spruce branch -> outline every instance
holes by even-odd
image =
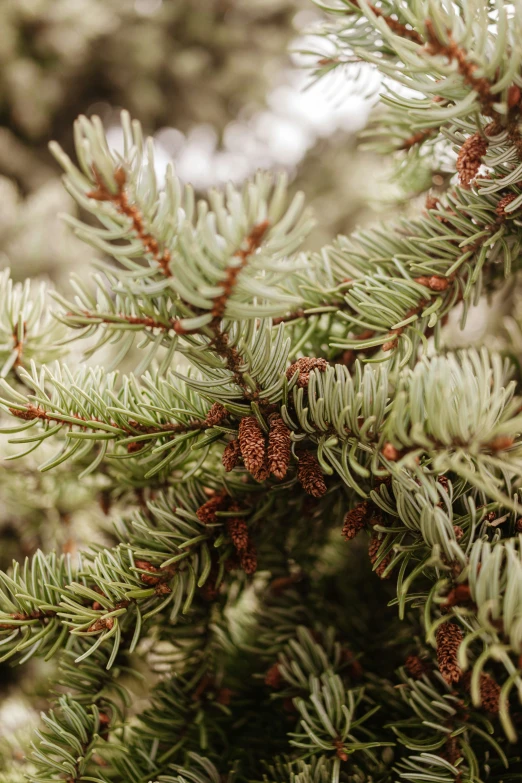
[[[59,323],[51,317],[49,310],[50,298],[48,286],[44,283],[39,284],[37,291],[28,279],[23,283],[13,283],[9,269],[4,269],[0,274],[0,296],[2,303],[0,318],[0,361],[1,365],[0,376],[5,377],[13,370],[17,372],[19,368],[29,366],[32,360],[42,364],[61,357],[65,350],[61,344],[65,331]]]

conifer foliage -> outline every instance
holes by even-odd
[[[522,527],[519,510],[522,475],[522,402],[519,367],[508,354],[482,346],[450,352],[444,348],[444,325],[457,306],[465,319],[480,297],[518,279],[522,238],[522,5],[480,0],[338,0],[321,28],[330,55],[317,57],[317,74],[367,62],[383,74],[382,108],[369,132],[372,144],[404,170],[426,159],[449,161],[455,174],[444,196],[428,196],[425,211],[336,240],[317,254],[300,250],[312,222],[300,195],[288,201],[285,178],[261,174],[243,187],[210,192],[203,202],[169,170],[159,187],[152,144],[125,112],[122,116],[125,143],[122,155],[110,150],[99,119],[80,117],[75,125],[76,163],[54,145],[66,185],[87,218],[69,221],[78,236],[108,256],[89,280],[77,279],[72,301],[55,292],[55,321],[49,320],[43,298],[2,278],[2,406],[12,420],[6,428],[20,453],[46,451],[41,471],[74,470],[80,482],[92,482],[106,511],[115,502],[113,546],[94,546],[77,556],[42,551],[0,574],[1,659],[21,666],[36,656],[53,663],[53,697],[22,768],[30,781],[200,783],[243,781],[272,783],[503,782],[522,776]],[[147,702],[138,713],[133,698],[133,673],[146,671]],[[85,341],[87,361],[74,368],[66,354],[73,341]]]

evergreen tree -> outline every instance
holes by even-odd
[[[457,306],[464,320],[480,298],[516,281],[520,262],[522,8],[519,3],[340,0],[323,30],[333,55],[319,58],[317,73],[368,61],[384,75],[386,85],[372,138],[383,154],[395,155],[403,171],[445,158],[456,172],[443,196],[428,195],[425,212],[337,239],[318,253],[299,252],[312,223],[300,195],[287,203],[285,179],[260,174],[243,188],[212,192],[201,202],[168,169],[163,190],[157,185],[152,144],[143,140],[140,126],[123,113],[124,155],[110,151],[99,119],[80,117],[75,127],[77,165],[55,144],[52,150],[65,172],[65,186],[87,215],[85,222],[70,220],[78,236],[109,257],[89,280],[77,278],[72,302],[55,292],[55,320],[49,319],[47,299],[3,281],[2,404],[13,420],[8,429],[21,454],[45,451],[41,470],[91,488],[107,511],[114,507],[113,545],[94,545],[77,556],[40,551],[0,575],[1,659],[21,665],[36,657],[52,662],[53,703],[42,719],[23,771],[31,781],[217,783],[221,780],[309,783],[409,781],[439,783],[519,780],[522,679],[522,547],[519,491],[522,468],[520,371],[509,344],[494,353],[485,346],[452,352],[444,347],[444,325]],[[88,357],[113,345],[113,365],[68,367],[66,349],[71,339],[86,339]],[[149,692],[143,710],[135,702],[138,676]],[[135,362],[132,374],[117,373],[122,360]],[[12,765],[5,780],[19,779]]]

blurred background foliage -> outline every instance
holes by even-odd
[[[303,31],[312,26],[320,14],[308,0],[4,0],[0,5],[0,195],[3,207],[0,216],[0,250],[3,266],[11,264],[16,280],[42,273],[65,283],[72,265],[79,267],[88,252],[64,227],[57,214],[74,208],[57,180],[58,173],[46,147],[53,138],[69,153],[72,148],[72,123],[79,113],[100,115],[117,147],[119,110],[126,107],[155,139],[161,161],[174,160],[179,175],[200,190],[231,180],[239,183],[258,168],[286,168],[317,211],[318,229],[311,242],[316,246],[363,219],[369,201],[376,202],[367,178],[368,162],[354,143],[354,133],[365,124],[371,101],[350,89],[350,79],[336,71],[328,87],[304,89],[310,77],[299,66],[307,59],[290,55],[289,48],[301,49]]]

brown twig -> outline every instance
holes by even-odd
[[[142,242],[145,253],[150,254],[163,274],[168,277],[172,274],[169,267],[171,257],[169,249],[162,249],[158,241],[145,227],[143,216],[138,207],[130,202],[128,194],[125,188],[126,180],[126,172],[121,166],[114,171],[114,177],[117,187],[116,194],[110,191],[97,169],[93,166],[93,175],[97,188],[85,194],[94,200],[111,202],[119,212],[130,219],[134,231]]]

